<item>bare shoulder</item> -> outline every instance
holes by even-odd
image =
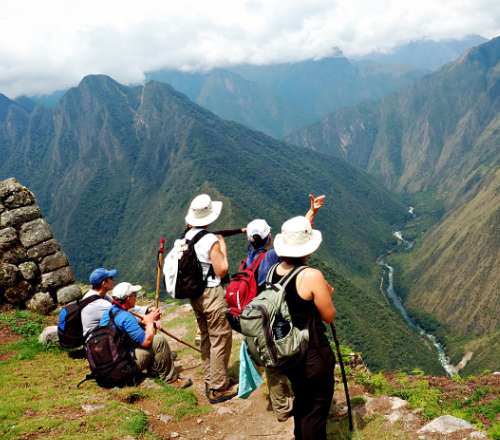
[[[303,279],[308,281],[309,282],[317,282],[324,281],[324,277],[321,271],[317,269],[309,267],[305,269],[304,269],[302,273],[302,275]]]

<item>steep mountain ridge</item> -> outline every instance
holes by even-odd
[[[310,191],[326,193],[329,202],[317,218],[317,227],[325,232],[319,257],[335,268],[334,279],[343,280],[337,294],[345,304],[354,301],[374,305],[371,314],[379,317],[367,330],[364,319],[356,315],[356,305],[346,306],[342,324],[346,335],[352,334],[353,344],[359,346],[374,341],[368,361],[377,368],[420,366],[429,371],[441,371],[432,349],[408,329],[380,297],[373,274],[375,257],[382,251],[392,232],[391,224],[402,221],[405,207],[390,192],[378,188],[370,176],[339,159],[329,160],[323,155],[288,145],[235,123],[223,120],[191,102],[183,95],[167,85],[155,82],[136,87],[125,87],[106,76],[90,76],[83,79],[78,88],[70,89],[54,110],[37,107],[31,114],[25,114],[27,128],[18,147],[0,167],[0,176],[17,176],[36,193],[41,206],[80,277],[84,278],[92,267],[104,264],[118,267],[121,278],[151,285],[154,278],[155,249],[158,238],[165,234],[168,244],[181,233],[188,204],[194,194],[205,191],[224,202],[223,214],[215,227],[243,226],[254,217],[266,218],[276,232],[284,219],[307,211],[306,193]],[[245,240],[241,237],[227,240],[233,262],[244,255]],[[362,281],[360,290],[347,280],[350,276]]]
[[[439,336],[447,342],[455,362],[459,361],[466,350],[471,349],[481,361],[472,360],[476,372],[484,368],[496,368],[500,359],[499,344],[488,345],[484,341],[492,341],[499,330],[500,298],[499,234],[500,218],[498,211],[498,172],[500,164],[500,36],[471,50],[457,61],[420,80],[405,90],[379,101],[336,112],[317,124],[287,137],[289,142],[346,159],[368,171],[388,187],[407,195],[419,212],[430,213],[436,223],[417,243],[417,250],[401,261],[402,278],[401,287],[414,314],[425,324],[435,320],[430,327],[440,327]],[[444,210],[432,206],[444,205]]]

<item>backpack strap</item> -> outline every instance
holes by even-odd
[[[254,274],[255,272],[265,257],[267,253],[267,251],[265,252],[261,252],[247,268],[250,270],[251,270]]]
[[[189,240],[191,245],[193,246],[201,239],[206,235],[210,233],[208,230],[204,229],[202,229],[190,240]]]
[[[77,303],[81,308],[82,309],[91,303],[103,297],[99,296],[101,295],[96,294],[88,297],[88,298],[77,300]]]

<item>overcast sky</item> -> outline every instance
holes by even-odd
[[[386,50],[398,44],[425,37],[434,39],[459,38],[469,34],[478,34],[489,38],[500,34],[500,0],[226,0],[154,0],[119,1],[109,0],[0,0],[0,92],[10,97],[22,94],[40,94],[75,85],[88,73],[106,73],[122,83],[142,82],[144,72],[166,67],[193,70],[245,62],[262,64],[325,57],[337,45],[347,55],[363,54],[375,50]]]

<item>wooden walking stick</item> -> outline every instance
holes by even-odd
[[[201,353],[201,350],[194,346],[182,340],[176,336],[162,328],[158,329],[166,335],[180,343],[200,353]],[[129,311],[131,314],[139,319],[143,320],[143,316],[130,310]]]
[[[159,310],[160,296],[160,289],[162,273],[163,269],[164,253],[165,240],[162,236],[160,239],[160,245],[157,258],[157,265],[156,280],[155,303],[155,307]]]

